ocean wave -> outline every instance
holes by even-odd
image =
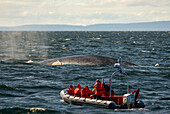
[[[14,108],[6,108],[0,109],[0,113],[5,114],[16,114],[20,113],[18,114],[23,113],[47,113],[45,114],[51,113],[49,114],[54,113],[60,113],[57,111],[43,108],[20,108],[16,107]]]

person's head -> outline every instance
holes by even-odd
[[[87,89],[89,89],[87,85],[84,87]]]
[[[71,88],[73,88],[73,85],[68,86]]]
[[[81,90],[81,88],[80,84],[77,84],[77,88],[80,88]]]
[[[99,79],[96,79],[96,82],[100,82]]]

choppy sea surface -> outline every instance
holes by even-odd
[[[0,114],[13,113],[73,113],[115,113],[170,113],[170,31],[160,32],[8,32],[4,31],[0,33]],[[36,62],[49,59],[68,56],[72,56],[75,55],[98,55],[116,58],[120,57],[125,61],[131,62],[139,65],[138,67],[122,66],[122,69],[129,75],[126,76],[119,74],[113,77],[112,84],[116,95],[122,95],[126,93],[127,81],[128,80],[130,92],[140,87],[140,94],[139,99],[145,103],[145,108],[141,109],[106,109],[94,106],[80,106],[63,103],[59,93],[62,89],[68,88],[71,83],[75,87],[79,82],[83,88],[86,84],[92,89],[96,79],[109,78],[114,71],[113,65],[100,66],[90,65],[71,65],[53,66],[38,64]],[[30,60],[36,63],[26,63]]]

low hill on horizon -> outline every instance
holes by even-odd
[[[37,25],[27,25],[12,27],[0,27],[0,31],[170,31],[170,21],[159,21],[155,22],[148,22],[134,23],[120,24],[122,23],[114,24],[97,24],[84,26],[68,25]]]

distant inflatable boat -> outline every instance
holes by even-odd
[[[112,100],[106,100],[96,99],[90,98],[76,97],[72,95],[67,94],[66,90],[62,90],[60,93],[60,95],[65,102],[70,104],[81,105],[94,105],[106,108],[116,109],[117,108],[125,109],[134,108],[144,108],[145,106],[143,102],[139,100],[136,100],[135,102],[135,98],[134,94],[126,94],[122,96],[115,96],[110,99]]]
[[[101,86],[103,88],[102,90],[102,94],[99,99],[93,96],[89,98],[90,97],[78,97],[74,95],[68,94],[68,91],[65,89],[60,92],[60,95],[65,102],[70,104],[81,105],[94,105],[106,108],[116,109],[117,108],[125,109],[134,108],[143,108],[145,107],[144,103],[140,100],[136,100],[139,98],[139,89],[134,90],[133,92],[129,93],[129,88],[127,84],[127,93],[122,96],[116,96],[115,97],[114,92],[111,88],[111,82],[112,76],[114,76],[117,72],[122,73],[123,73],[120,67],[121,60],[119,60],[118,63],[117,63],[113,66],[118,69],[112,74],[110,80],[109,78],[109,83],[105,83],[103,78]],[[100,90],[101,92],[101,89]]]

